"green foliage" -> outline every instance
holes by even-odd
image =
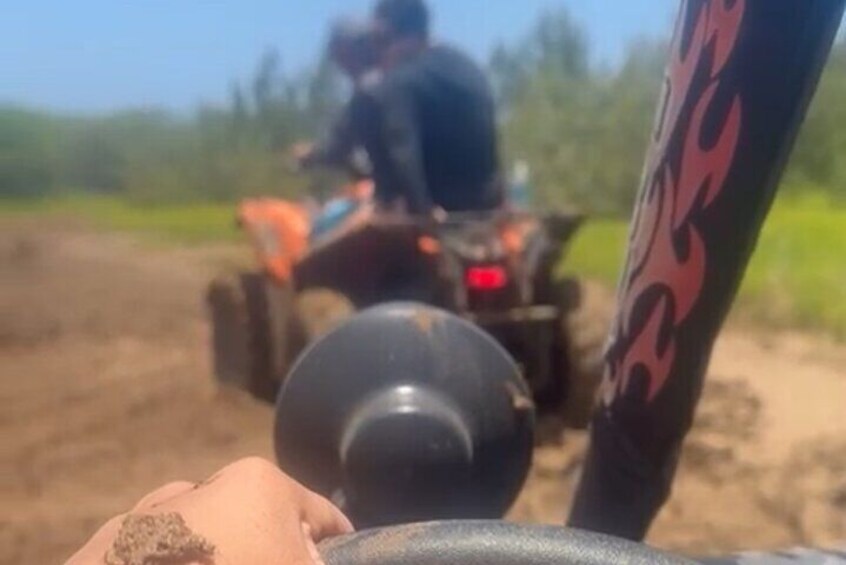
[[[503,128],[507,158],[526,160],[534,172],[535,199],[541,206],[554,206],[568,203],[595,214],[628,217],[640,180],[643,161],[666,61],[666,44],[660,41],[640,40],[632,44],[621,67],[612,73],[590,66],[583,31],[562,11],[549,13],[526,38],[514,45],[497,47],[491,59],[491,70],[498,94],[506,109]],[[846,180],[846,41],[841,40],[835,48],[792,157],[785,184],[787,191],[810,185],[843,199]]]
[[[841,200],[846,197],[842,188],[846,183],[846,102],[846,40],[841,40],[834,48],[800,134],[796,149],[791,159],[787,185],[797,188],[812,184]]]
[[[200,108],[192,118],[179,118],[157,110],[130,111],[99,118],[60,117],[0,106],[0,197],[43,196],[74,190],[107,195],[119,195],[138,203],[230,201],[249,195],[270,194],[292,197],[309,188],[324,193],[338,181],[330,176],[309,179],[310,186],[286,167],[286,149],[295,142],[315,138],[325,131],[348,95],[343,80],[324,57],[310,70],[294,75],[285,72],[281,55],[271,49],[260,58],[252,78],[232,85],[229,105]],[[523,39],[511,45],[499,45],[492,54],[489,68],[502,108],[502,134],[506,161],[525,160],[532,166],[535,201],[545,207],[576,206],[596,215],[628,217],[636,191],[666,59],[664,42],[644,39],[633,43],[619,68],[609,72],[591,63],[587,34],[564,9],[547,11]],[[790,162],[785,185],[790,192],[809,186],[843,200],[846,170],[846,40],[836,46]]]
[[[572,19],[566,10],[548,10],[539,19],[533,30],[518,45],[511,47],[500,45],[493,50],[490,62],[490,69],[495,88],[502,104],[508,108],[516,101],[520,100],[535,79],[542,76],[549,76],[572,80],[584,80],[589,73],[589,50],[586,34]]]
[[[510,51],[501,46],[491,61],[494,77],[508,103],[508,111],[504,127],[507,156],[527,160],[534,171],[535,198],[540,205],[549,206],[567,202],[594,213],[607,214],[626,214],[631,208],[641,171],[643,158],[661,81],[665,58],[664,44],[643,40],[633,44],[622,67],[613,75],[590,68],[584,33],[562,12],[548,14],[533,33]]]
[[[42,116],[14,108],[0,109],[0,195],[37,197],[45,194],[50,190],[52,183],[52,165],[48,142],[50,130],[49,120]]]
[[[341,107],[345,93],[338,75],[327,61],[322,61],[314,70],[290,77],[282,71],[279,55],[269,50],[261,59],[254,77],[244,85],[233,85],[231,107],[203,107],[190,119],[178,118],[161,111],[150,110],[123,112],[106,117],[90,118],[57,117],[0,106],[0,198],[37,197],[64,193],[70,187],[77,192],[122,196],[135,203],[184,203],[206,201],[232,201],[245,196],[264,194],[292,197],[304,193],[306,181],[294,174],[286,160],[286,150],[292,143],[320,135]]]

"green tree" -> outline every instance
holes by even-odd
[[[664,66],[665,48],[662,43],[644,40],[633,43],[622,66],[613,74],[591,68],[585,34],[563,10],[544,16],[534,30],[513,49],[498,47],[491,62],[493,75],[506,106],[503,132],[508,157],[526,159],[533,168],[535,199],[545,206],[573,205],[594,213],[625,214],[630,210],[637,187]]]
[[[49,146],[50,124],[46,117],[18,109],[10,108],[0,110],[0,197],[35,197],[44,195],[50,190],[53,179],[53,164]]]
[[[835,46],[822,77],[819,88],[811,105],[791,159],[786,182],[788,189],[797,190],[810,186],[817,190],[823,190],[843,198],[842,188],[846,182],[846,102],[846,39],[841,39]]]

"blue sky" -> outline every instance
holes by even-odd
[[[0,102],[11,102],[62,111],[101,112],[129,106],[161,106],[184,112],[202,101],[212,102],[224,99],[231,81],[249,76],[264,48],[277,46],[288,69],[300,69],[318,56],[329,21],[340,14],[365,13],[372,0],[0,0]],[[512,40],[525,32],[546,8],[565,5],[589,32],[595,59],[614,65],[629,42],[640,36],[663,36],[669,34],[678,0],[430,0],[436,19],[436,34],[482,58],[498,40]]]

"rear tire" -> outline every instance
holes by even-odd
[[[302,291],[297,297],[295,303],[296,316],[304,338],[307,344],[311,344],[351,317],[355,312],[355,306],[346,296],[333,290],[319,288]]]
[[[602,379],[604,367],[604,349],[610,323],[610,313],[614,303],[603,293],[598,294],[575,279],[566,279],[558,286],[559,306],[562,310],[562,324],[564,344],[562,350],[566,356],[565,364],[567,377],[566,394],[563,402],[562,415],[566,427],[574,429],[584,429],[588,427],[595,411],[597,394]]]
[[[285,325],[289,324],[290,307],[286,313],[284,304],[280,304],[277,296],[272,311],[269,296],[273,285],[261,273],[237,273],[218,277],[210,285],[207,296],[207,300],[211,315],[213,362],[215,376],[219,383],[244,390],[258,399],[270,402],[274,401],[282,375],[280,357],[285,355],[287,344],[286,336],[275,336],[272,325],[278,325],[275,319],[282,318]],[[280,288],[278,292],[284,295],[290,291]]]

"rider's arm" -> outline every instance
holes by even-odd
[[[325,167],[343,168],[347,166],[356,145],[356,135],[353,116],[356,102],[355,96],[345,107],[342,113],[332,126],[328,135],[300,162],[304,168]]]

